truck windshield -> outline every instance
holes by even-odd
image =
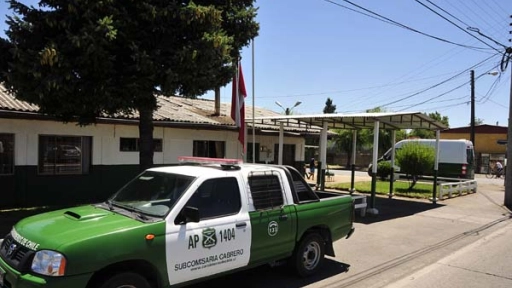
[[[161,217],[165,216],[172,208],[187,188],[188,188],[195,178],[190,176],[152,171],[146,171],[139,175],[118,191],[109,201],[112,205],[152,216]]]

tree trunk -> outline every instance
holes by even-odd
[[[216,116],[220,116],[221,114],[220,108],[221,104],[220,97],[221,97],[220,92],[220,87],[216,87],[214,91],[215,91],[215,108],[214,115]]]
[[[153,166],[154,145],[153,140],[153,110],[149,108],[139,108],[140,121],[139,122],[139,170],[143,171]]]

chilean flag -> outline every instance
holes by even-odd
[[[236,126],[239,127],[239,134],[238,139],[242,145],[244,152],[245,152],[244,140],[245,136],[245,108],[244,99],[247,95],[243,77],[242,68],[239,61],[237,72],[234,77],[232,87],[231,117],[235,122]]]

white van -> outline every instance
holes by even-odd
[[[457,140],[439,139],[439,156],[438,177],[455,178],[474,179],[475,160],[473,143],[471,141],[463,139]],[[433,147],[435,148],[436,143],[436,139],[407,139],[395,143],[395,154],[404,144],[415,142]],[[391,161],[391,149],[389,149],[383,156],[378,159],[378,162],[383,161]],[[400,171],[400,168],[395,164],[396,175],[398,176],[407,174],[407,171]],[[368,173],[371,174],[371,164],[370,164]]]

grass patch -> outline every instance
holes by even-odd
[[[409,191],[410,182],[406,181],[395,181],[393,187],[393,195],[412,198],[423,199],[428,199],[432,197],[433,189],[433,184],[421,183],[417,183],[411,191]],[[362,193],[371,193],[371,181],[362,181],[360,182],[355,182],[354,185],[357,192]],[[389,181],[382,181],[378,180],[376,183],[376,194],[385,195],[389,195]],[[340,183],[334,184],[326,185],[326,188],[332,189],[345,190],[350,190],[352,184],[348,183]]]

